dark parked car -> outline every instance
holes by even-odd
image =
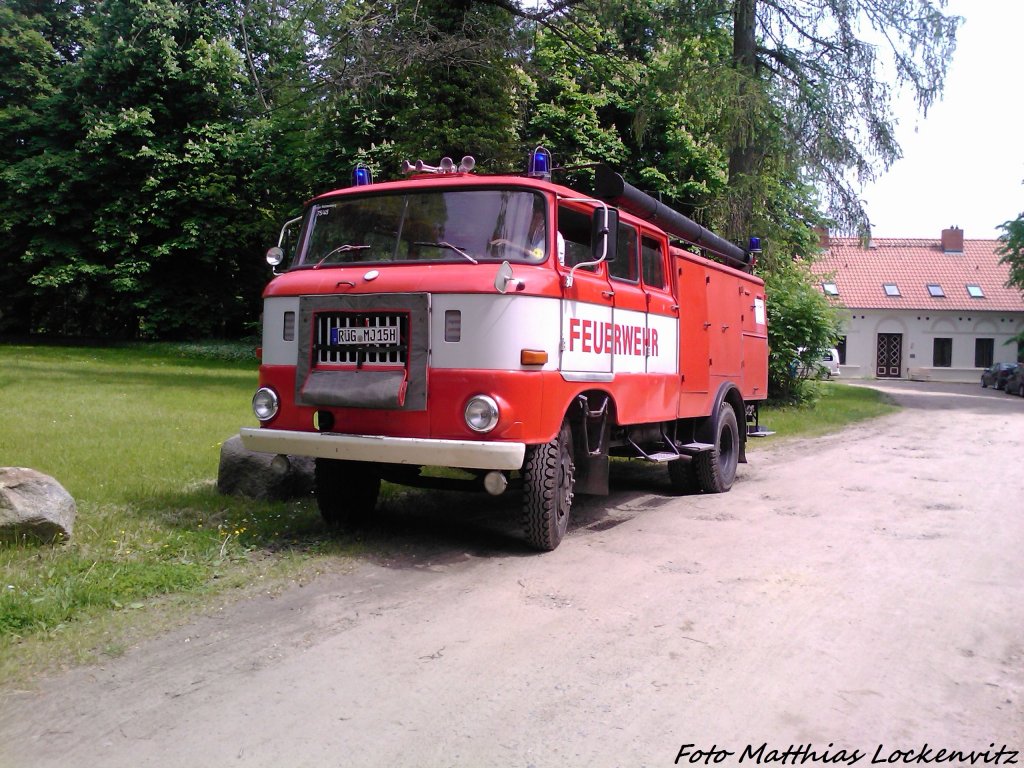
[[[1018,365],[1017,363],[1001,362],[1003,363],[996,363],[982,373],[981,378],[981,386],[985,388],[992,386],[997,389],[1003,389],[1009,376]]]
[[[1024,396],[1024,364],[1018,363],[1013,372],[1008,376],[1004,385],[1004,390],[1009,394]]]

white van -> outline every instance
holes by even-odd
[[[832,348],[825,351],[816,365],[812,366],[800,367],[800,373],[801,377],[810,378],[824,378],[829,379],[840,376],[840,371],[839,354],[837,348]],[[798,354],[803,354],[806,348],[798,348]]]
[[[823,370],[825,377],[829,379],[840,376],[840,370],[839,353],[835,347],[825,351],[819,364]]]

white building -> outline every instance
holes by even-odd
[[[999,264],[998,240],[965,240],[962,229],[944,229],[940,239],[878,238],[866,244],[855,238],[822,238],[825,250],[813,266],[824,292],[849,311],[839,346],[842,377],[854,378],[905,378],[923,380],[978,382],[982,370],[995,362],[1024,359],[1024,347],[1010,340],[1024,330],[1024,296],[1018,288],[1006,288],[1009,267]]]

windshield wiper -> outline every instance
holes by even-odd
[[[425,241],[420,241],[418,242],[414,242],[413,245],[420,246],[427,246],[450,249],[454,251],[465,258],[473,264],[479,264],[478,260],[459,247],[446,241],[431,242]]]
[[[313,270],[318,268],[329,258],[338,253],[343,253],[356,250],[362,250],[371,248],[371,245],[362,245],[344,244],[331,250],[314,265]]]

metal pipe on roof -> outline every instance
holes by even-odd
[[[732,266],[748,270],[751,266],[750,254],[740,247],[705,228],[694,221],[627,183],[622,176],[604,164],[596,166],[595,195],[638,217],[655,224],[665,231],[689,243],[719,256]]]

